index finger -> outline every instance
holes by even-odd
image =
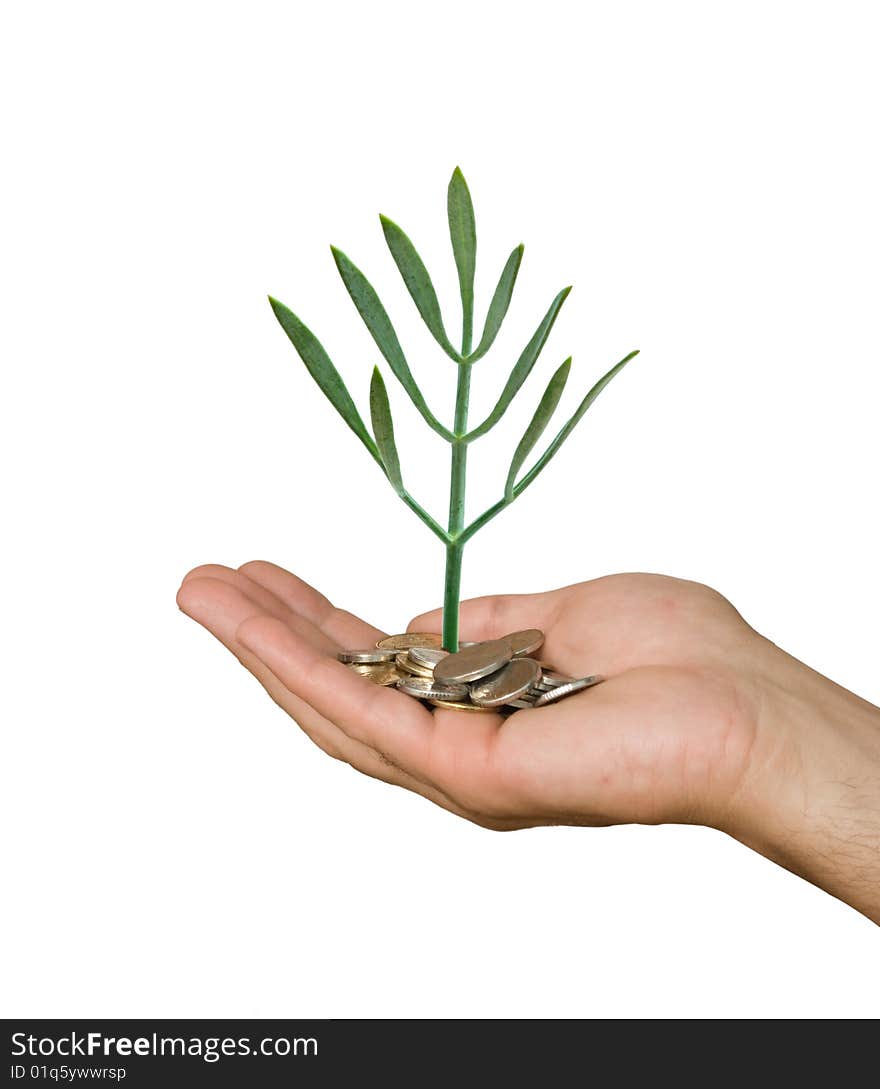
[[[289,571],[267,561],[249,561],[237,570],[272,593],[293,611],[305,618],[340,646],[352,649],[372,646],[386,634],[382,631],[345,610],[335,607],[329,599],[305,581]]]

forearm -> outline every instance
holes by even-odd
[[[762,705],[754,762],[727,831],[771,859],[802,876],[880,923],[880,709],[832,682],[763,639],[757,665]]]

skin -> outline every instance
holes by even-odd
[[[535,595],[483,597],[461,604],[461,638],[479,641],[533,626],[546,632],[541,658],[574,677],[599,672],[606,682],[546,708],[519,711],[509,716],[433,710],[394,689],[377,687],[334,660],[338,649],[373,646],[385,633],[340,608],[296,576],[268,562],[255,561],[236,569],[208,564],[188,573],[178,593],[178,606],[225,645],[321,749],[368,775],[411,790],[482,827],[503,830],[550,824],[697,823],[720,829],[830,892],[880,924],[880,710],[791,657],[752,629],[726,599],[705,585],[656,575],[624,573]],[[414,618],[408,631],[441,632],[440,610]]]

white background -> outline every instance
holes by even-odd
[[[375,351],[337,276],[327,243],[340,244],[379,288],[430,401],[449,414],[454,371],[420,323],[385,248],[376,213],[386,212],[410,233],[431,268],[451,328],[458,326],[455,277],[445,224],[445,182],[459,163],[477,207],[479,321],[511,246],[527,244],[513,307],[496,347],[475,373],[474,418],[479,419],[558,288],[575,284],[540,364],[508,418],[472,454],[472,515],[498,496],[509,455],[552,367],[574,353],[567,411],[598,375],[634,346],[643,353],[603,396],[539,483],[471,544],[465,559],[464,594],[542,589],[619,570],[653,570],[707,581],[729,596],[752,624],[804,661],[878,703],[878,266],[877,64],[873,5],[850,3],[446,3],[433,9],[407,4],[51,4],[8,6],[0,37],[3,120],[4,625],[3,1011],[6,1015],[329,1016],[876,1016],[879,931],[858,913],[715,831],[697,828],[542,829],[505,835],[484,831],[324,757],[209,636],[175,609],[179,578],[196,563],[270,558],[295,570],[344,605],[393,631],[441,598],[442,553],[320,396],[272,317],[265,294],[278,295],[317,331],[363,407]],[[446,450],[391,384],[400,447],[413,491],[443,516]]]

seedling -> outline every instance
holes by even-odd
[[[523,244],[516,246],[507,260],[490,303],[479,344],[472,349],[476,250],[475,216],[469,190],[460,169],[455,168],[448,186],[447,209],[450,235],[459,281],[462,310],[461,348],[457,351],[448,337],[431,277],[412,242],[400,227],[385,216],[379,216],[385,239],[408,291],[432,336],[457,367],[457,385],[453,425],[449,429],[435,417],[416,383],[387,312],[367,278],[341,250],[331,247],[335,263],[349,294],[382,356],[425,422],[451,446],[451,459],[448,520],[446,529],[413,498],[404,484],[386,387],[378,366],[373,369],[369,396],[372,436],[368,431],[342,379],[318,339],[294,313],[270,295],[272,310],[315,381],[385,474],[396,493],[434,533],[447,549],[443,604],[443,646],[450,651],[458,650],[458,620],[463,550],[467,542],[493,518],[517,499],[545,468],[605,386],[639,353],[633,350],[596,382],[546,449],[527,471],[522,471],[529,456],[548,425],[562,395],[571,367],[570,355],[553,374],[512,457],[501,498],[469,524],[465,524],[465,501],[468,448],[498,423],[532,371],[571,287],[559,291],[513,368],[493,409],[482,422],[468,431],[468,411],[472,366],[489,352],[507,314],[523,253]]]

